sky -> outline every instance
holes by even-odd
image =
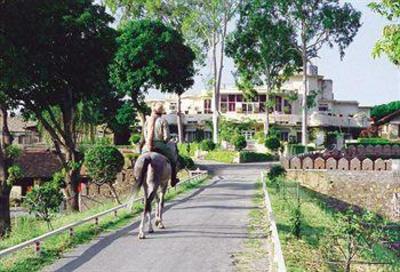
[[[377,59],[372,59],[371,52],[375,43],[381,36],[383,28],[388,22],[381,16],[372,12],[367,6],[372,0],[348,0],[354,8],[362,12],[362,25],[352,44],[346,50],[346,54],[342,62],[337,48],[322,47],[318,59],[314,59],[312,63],[318,66],[320,75],[333,80],[333,84],[335,99],[342,100],[358,100],[362,106],[370,106],[385,103],[395,100],[400,100],[400,69],[395,67],[385,56]],[[231,59],[226,58],[222,81],[222,85],[227,87],[234,86],[234,78],[232,74],[235,69]],[[186,93],[191,94],[199,93],[205,88],[206,76],[209,72],[209,68],[205,67],[195,78],[195,85]],[[160,94],[156,92],[151,92],[150,97],[160,97]]]

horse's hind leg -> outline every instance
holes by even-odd
[[[147,210],[147,214],[149,222],[148,232],[151,233],[153,233],[154,232],[151,220],[152,220],[151,215],[151,204],[153,200],[155,195],[157,194],[153,191],[150,195],[147,201],[148,201]]]
[[[164,224],[162,222],[162,216],[164,204],[164,198],[166,190],[167,189],[162,189],[158,198],[158,202],[156,218],[155,224],[158,228],[163,229],[165,228]]]
[[[147,209],[146,209],[148,205],[147,192],[146,188],[144,191],[144,207],[141,219],[141,222],[139,228],[138,238],[141,239],[145,239],[145,235],[143,229],[145,224],[146,218]]]

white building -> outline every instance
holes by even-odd
[[[309,94],[315,94],[314,104],[308,111],[308,123],[309,129],[323,132],[336,131],[344,133],[347,138],[357,137],[360,131],[369,126],[369,107],[361,107],[357,101],[343,101],[334,99],[333,86],[332,80],[326,79],[318,73],[318,68],[312,65],[309,69]],[[269,115],[270,124],[280,130],[282,140],[286,141],[290,140],[299,142],[301,138],[301,99],[304,92],[302,85],[302,74],[298,74],[291,77],[282,87],[280,92],[273,92],[269,94],[270,101],[274,102]],[[220,110],[223,117],[239,122],[248,119],[256,120],[262,126],[266,120],[265,106],[267,87],[258,87],[256,96],[250,100],[246,100],[241,91],[236,88],[221,88]],[[197,95],[183,95],[181,100],[185,137],[185,141],[191,141],[198,136],[211,138],[211,127],[206,124],[212,121],[212,93],[204,91]],[[167,113],[167,119],[171,125],[171,132],[176,134],[176,122],[177,96],[171,95],[161,99],[146,100],[146,103],[163,102]],[[247,138],[251,138],[256,130],[249,128],[245,133]]]

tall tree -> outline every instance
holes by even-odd
[[[309,95],[308,76],[307,66],[313,58],[318,57],[319,50],[325,45],[332,47],[337,46],[340,53],[340,57],[344,58],[344,51],[350,44],[357,33],[360,26],[361,13],[357,11],[348,3],[341,5],[338,0],[280,0],[275,1],[280,7],[282,12],[279,16],[286,20],[293,26],[298,37],[298,49],[302,56],[303,70],[302,116],[302,144],[308,144],[307,117],[307,96]]]
[[[400,6],[400,2],[397,0],[381,0],[378,2],[374,2],[369,5],[374,11],[388,19],[391,23],[383,28],[383,36],[376,44],[373,51],[373,56],[378,57],[382,55],[382,54],[386,54],[388,57],[395,65],[400,66]]]
[[[213,93],[213,103],[212,107],[213,111],[213,139],[214,143],[218,143],[219,139],[218,134],[218,126],[220,111],[220,93],[224,63],[224,58],[225,44],[228,32],[228,24],[234,17],[237,11],[240,0],[211,0],[207,1],[197,0],[192,0],[193,6],[192,13],[187,19],[183,28],[185,32],[192,36],[197,37],[197,40],[201,41],[209,55],[210,59],[209,65],[212,70],[211,82]]]
[[[218,142],[219,99],[224,62],[224,51],[229,22],[234,18],[240,0],[210,0],[206,1],[200,0],[172,0],[164,1],[142,0],[104,0],[113,11],[120,9],[123,19],[131,17],[148,18],[156,18],[178,30],[184,37],[186,42],[196,54],[196,59],[198,63],[203,63],[205,56],[209,56],[209,66],[212,70],[210,83],[213,91],[213,136],[214,142]]]
[[[68,199],[69,207],[73,210],[79,210],[79,177],[81,162],[81,156],[77,150],[76,142],[77,136],[76,126],[78,105],[109,92],[107,81],[107,68],[114,54],[116,32],[108,25],[113,21],[112,17],[105,12],[105,8],[94,4],[92,0],[83,0],[79,1],[65,0],[56,1],[50,0],[31,1],[27,0],[7,0],[0,3],[0,72],[7,97],[18,103],[26,112],[30,112],[37,119],[50,135],[58,155],[66,171],[66,185],[65,192]],[[56,118],[56,112],[60,112],[61,121]]]
[[[226,51],[227,56],[232,57],[236,66],[238,75],[237,84],[239,88],[246,92],[249,91],[253,93],[255,86],[262,85],[267,86],[266,105],[266,119],[264,129],[266,135],[269,131],[269,95],[271,91],[279,90],[283,82],[296,71],[301,64],[301,59],[296,47],[296,38],[292,26],[286,21],[276,16],[278,12],[276,5],[271,1],[250,1],[240,5],[239,14],[240,15],[235,31],[229,35]]]
[[[180,33],[158,21],[154,21],[147,19],[131,21],[122,27],[120,36],[117,38],[118,48],[114,61],[110,68],[110,81],[121,94],[129,96],[133,104],[137,108],[141,121],[142,129],[144,126],[146,110],[144,106],[144,96],[150,89],[157,89],[165,93],[175,93],[180,94],[193,85],[194,68],[193,63],[195,56],[193,52],[189,47],[184,45],[184,41]]]
[[[198,41],[194,35],[187,35],[188,33],[183,29],[186,24],[185,22],[191,17],[192,12],[192,4],[190,1],[176,0],[161,1],[147,0],[105,0],[104,3],[114,14],[120,14],[121,23],[134,19],[156,19],[173,28],[181,34],[183,35],[185,43],[192,49],[196,56],[196,60],[198,64],[202,64],[204,57],[204,53],[202,49],[202,44]],[[183,124],[181,108],[181,97],[184,92],[176,92],[177,100],[177,115],[178,137],[179,142],[184,142],[183,129]]]

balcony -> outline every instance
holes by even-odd
[[[308,119],[310,127],[326,127],[330,126],[339,127],[348,127],[361,128],[365,128],[369,126],[369,121],[366,116],[358,115],[353,116],[355,117],[344,116],[340,116],[327,113],[323,112],[314,112],[309,115]]]

